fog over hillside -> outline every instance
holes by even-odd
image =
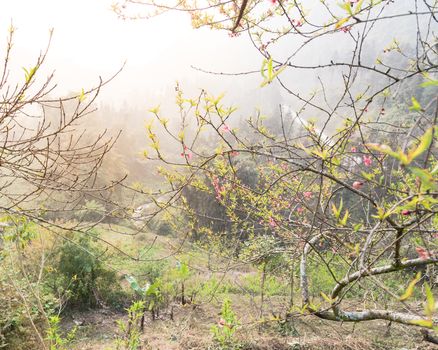
[[[245,36],[230,37],[227,32],[214,31],[207,28],[193,29],[190,22],[190,16],[178,13],[167,13],[149,20],[122,20],[111,10],[112,0],[90,1],[19,0],[4,2],[1,15],[2,47],[11,22],[17,29],[12,53],[11,76],[18,81],[22,78],[22,67],[31,67],[41,50],[47,46],[50,28],[55,29],[44,70],[45,74],[55,71],[54,81],[57,85],[54,95],[70,95],[97,85],[100,77],[107,79],[124,66],[116,78],[103,88],[96,102],[98,110],[87,123],[86,128],[99,130],[104,126],[114,134],[123,129],[121,141],[116,147],[126,149],[121,154],[127,167],[142,172],[142,166],[137,164],[146,143],[144,127],[149,109],[159,104],[169,119],[176,118],[175,95],[176,81],[187,96],[196,97],[203,89],[214,95],[225,93],[224,103],[238,107],[236,118],[241,119],[249,117],[258,108],[268,117],[278,117],[280,104],[297,108],[296,102],[276,83],[261,88],[262,77],[260,73],[263,58]],[[352,51],[352,39],[344,33],[338,32],[311,42],[291,60],[290,56],[305,40],[299,37],[295,40],[280,40],[272,51],[279,59],[303,66],[328,64],[334,60],[349,62]],[[304,97],[324,85],[330,86],[327,95],[329,102],[335,102],[344,83],[339,73],[345,71],[344,67],[328,69],[288,69],[282,75],[283,81]],[[366,64],[372,64],[383,49],[391,44],[395,37],[405,49],[405,42],[412,41],[412,31],[407,29],[415,25],[415,17],[406,16],[376,23],[367,44],[373,47],[365,47],[363,59]],[[366,70],[360,77],[361,84],[359,89],[352,88],[353,92],[360,93],[363,86],[370,84],[378,90],[380,78]],[[409,13],[409,7],[401,1],[386,7],[388,17],[395,13]],[[209,74],[193,68],[220,73],[254,72],[250,74],[237,75]],[[310,109],[302,117],[319,119],[318,112]],[[389,53],[388,56],[403,66],[406,62]],[[314,10],[311,20],[320,21],[321,14]],[[309,9],[315,4],[308,2]]]
[[[17,29],[13,54],[13,65],[21,75],[21,67],[30,66],[38,54],[47,44],[50,28],[55,28],[46,70],[57,70],[55,79],[59,86],[58,93],[67,94],[96,84],[99,76],[110,77],[126,62],[125,68],[114,81],[101,92],[100,102],[118,107],[124,104],[142,107],[153,105],[172,91],[177,79],[188,91],[196,92],[203,88],[216,94],[225,92],[234,99],[233,103],[239,104],[239,98],[245,99],[245,95],[254,93],[262,79],[259,73],[229,77],[210,75],[194,70],[191,65],[210,71],[225,72],[257,71],[261,68],[262,59],[244,36],[230,38],[227,33],[203,28],[196,30],[191,27],[189,16],[171,12],[149,20],[132,21],[119,19],[111,9],[112,0],[92,1],[17,0],[3,2],[1,16],[2,46],[11,21]],[[342,33],[337,33],[334,47],[329,36],[325,41],[317,40],[293,60],[297,63],[327,63],[334,57],[349,57],[351,40]],[[408,28],[416,22],[412,16],[378,24],[372,35],[373,48],[367,49],[369,61],[375,61],[372,52],[376,54],[393,41],[395,33],[399,40],[407,39]],[[307,73],[290,70],[287,80],[305,92],[316,84],[317,76],[313,70]],[[276,50],[286,59],[292,51],[291,41],[279,42]],[[388,7],[388,14],[395,12],[404,12],[403,3],[398,2],[396,6]],[[387,30],[394,25],[398,30]],[[302,39],[297,39],[296,47]]]

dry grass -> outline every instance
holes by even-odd
[[[399,349],[420,350],[430,350],[434,349],[433,345],[421,341],[421,337],[416,330],[408,332],[407,328],[399,325],[392,325],[389,329],[386,323],[376,321],[358,324],[342,324],[324,321],[312,316],[303,316],[293,320],[294,335],[280,335],[278,323],[273,321],[264,324],[249,322],[244,322],[252,319],[254,311],[251,306],[243,300],[239,304],[234,297],[235,310],[246,327],[241,327],[236,334],[242,350],[361,350]],[[163,313],[157,321],[147,320],[143,337],[153,350],[203,350],[214,349],[209,328],[218,320],[219,305],[209,304],[194,306],[175,306],[174,311],[174,321],[171,321],[168,313]],[[73,319],[84,324],[79,327],[78,339],[71,350],[105,350],[114,349],[114,338],[118,332],[116,320],[127,317],[121,313],[116,313],[105,310],[98,310],[85,313],[69,315],[66,319],[65,326],[69,327],[73,326]]]

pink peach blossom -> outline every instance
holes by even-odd
[[[270,217],[269,220],[269,226],[273,228],[277,227],[278,225],[275,220],[274,218]]]
[[[312,192],[308,191],[304,192],[303,193],[304,198],[308,199],[312,198],[313,194]]]
[[[425,260],[431,257],[429,253],[425,248],[421,247],[416,247],[416,251],[419,256],[420,259]]]
[[[230,132],[231,130],[228,125],[224,124],[220,129],[221,132],[224,133]]]
[[[363,157],[363,161],[364,165],[368,167],[372,165],[372,160],[371,156],[364,155]]]
[[[355,181],[354,183],[353,181],[352,187],[357,190],[361,189],[364,183],[360,181]]]

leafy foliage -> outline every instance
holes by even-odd
[[[123,336],[119,336],[116,340],[116,350],[136,350],[143,349],[143,343],[141,340],[141,327],[140,322],[142,318],[144,311],[145,306],[144,301],[136,301],[127,309],[128,315],[128,322],[118,321],[118,325],[119,329],[123,334]],[[147,343],[146,348],[147,350]]]
[[[220,314],[220,318],[217,324],[211,327],[211,331],[213,336],[213,340],[217,343],[218,349],[225,350],[232,350],[241,348],[239,344],[234,337],[234,335],[240,323],[239,322],[236,315],[231,307],[231,302],[228,298],[223,301],[222,309]]]
[[[96,244],[96,236],[91,231],[89,235],[71,235],[69,240],[64,240],[59,243],[54,251],[55,260],[52,265],[47,267],[49,275],[48,286],[51,287],[56,294],[67,295],[67,304],[71,307],[77,307],[84,308],[101,306],[104,303],[111,301],[111,293],[116,289],[118,284],[116,275],[114,271],[110,270],[105,266],[104,257],[105,251]]]

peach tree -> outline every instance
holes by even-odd
[[[276,129],[269,128],[261,114],[257,112],[244,124],[236,118],[237,108],[227,105],[223,96],[213,96],[204,91],[194,97],[187,97],[178,86],[176,99],[180,121],[169,121],[157,107],[151,110],[155,121],[147,126],[151,149],[145,155],[164,164],[159,173],[167,180],[171,199],[162,204],[160,210],[175,207],[186,212],[191,219],[185,233],[201,232],[213,240],[219,235],[224,238],[233,256],[238,256],[242,241],[250,242],[257,237],[275,237],[269,253],[281,252],[299,263],[300,289],[303,307],[292,312],[310,312],[319,317],[334,321],[355,322],[379,319],[427,329],[436,329],[436,305],[433,293],[437,255],[437,168],[436,149],[438,102],[436,93],[438,84],[437,74],[436,3],[427,0],[420,4],[414,1],[398,2],[382,0],[312,1],[277,0],[229,1],[218,0],[192,1],[126,0],[114,5],[114,10],[122,17],[148,18],[170,10],[189,13],[194,27],[206,26],[227,32],[233,38],[245,33],[260,56],[261,68],[238,72],[219,72],[196,68],[209,74],[243,79],[242,75],[260,75],[260,88],[267,89],[271,84],[281,88],[286,97],[275,118]],[[313,284],[311,266],[322,265],[331,282],[321,288],[319,295],[311,294],[309,287]],[[186,198],[188,191],[209,194],[215,205],[196,205]],[[345,299],[353,295],[360,300],[361,308],[348,306]],[[165,144],[177,150],[169,153],[160,146],[163,131],[167,134]],[[249,161],[254,178],[249,182],[243,170]],[[223,231],[213,230],[211,222],[224,222]],[[425,304],[420,309],[411,301],[419,297]],[[434,334],[426,332],[427,338],[436,341]]]

